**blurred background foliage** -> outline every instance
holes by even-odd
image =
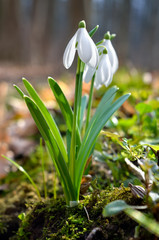
[[[86,0],[77,1],[73,0],[0,0],[0,81],[7,80],[15,81],[20,80],[22,75],[29,78],[36,78],[44,80],[49,75],[55,77],[64,72],[64,68],[62,62],[62,58],[65,47],[68,41],[76,30],[80,20],[85,19],[87,25],[87,29],[90,30],[99,23],[100,27],[94,38],[95,41],[99,41],[107,30],[118,35],[113,41],[113,43],[119,56],[120,66],[126,66],[153,72],[158,69],[159,61],[159,48],[158,44],[159,34],[159,7],[158,0]],[[72,72],[75,66],[68,71]]]

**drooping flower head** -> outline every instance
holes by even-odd
[[[117,71],[119,63],[118,65],[118,58],[115,50],[113,46],[111,40],[117,35],[113,34],[110,34],[109,30],[104,36],[104,41],[103,39],[102,46],[103,44],[106,48],[108,52],[108,54],[112,68],[112,72],[113,74]]]
[[[98,51],[96,46],[92,39],[89,35],[86,29],[86,26],[85,21],[81,21],[79,24],[79,28],[71,39],[66,47],[63,57],[63,63],[66,69],[68,69],[72,64],[75,56],[76,50],[77,50],[79,57],[83,62],[93,68],[96,68],[98,63]]]
[[[111,83],[113,75],[112,72],[111,64],[109,58],[106,48],[104,46],[104,49],[101,54],[99,59],[99,63],[97,67],[98,68],[91,68],[90,66],[86,65],[84,70],[83,79],[87,84],[92,78],[95,73],[94,86],[97,90],[98,89],[104,84],[106,87]]]
[[[94,74],[95,74],[94,86],[97,90],[98,89],[104,84],[107,87],[111,82],[114,74],[118,68],[118,58],[111,41],[115,36],[115,34],[112,34],[112,35],[108,32],[104,35],[104,39],[98,44],[98,51],[100,56],[99,59],[99,63],[97,67],[98,68],[93,68],[86,64],[84,71],[83,78],[83,80],[87,83],[91,80]],[[104,51],[103,49],[104,47]]]

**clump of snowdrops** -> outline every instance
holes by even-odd
[[[107,87],[111,82],[114,74],[118,67],[118,59],[111,42],[114,36],[107,32],[105,35],[103,40],[95,44],[92,38],[98,28],[98,26],[88,33],[86,29],[85,21],[81,21],[79,24],[78,29],[66,47],[63,58],[63,63],[66,69],[70,68],[74,60],[76,51],[77,53],[77,64],[74,105],[73,111],[65,96],[57,82],[53,78],[48,77],[49,84],[63,115],[67,127],[66,138],[66,146],[54,119],[31,84],[27,80],[23,78],[23,82],[25,87],[28,92],[28,95],[24,94],[20,88],[15,85],[15,87],[21,96],[25,101],[30,112],[45,142],[60,179],[63,189],[67,206],[73,207],[77,205],[79,201],[79,197],[81,181],[87,161],[93,151],[95,143],[100,132],[108,120],[112,115],[124,102],[128,98],[130,94],[127,94],[121,97],[112,103],[118,89],[117,87],[112,87],[105,93],[98,106],[93,116],[91,118],[91,108],[94,88],[99,89],[103,84]],[[83,81],[87,82],[91,81],[89,97],[82,96],[82,87]],[[86,112],[86,118],[84,121],[84,115]]]

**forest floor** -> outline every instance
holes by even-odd
[[[5,159],[0,157],[0,239],[7,240],[26,240],[77,239],[85,240],[106,239],[121,239],[125,240],[129,239],[158,239],[157,236],[151,234],[148,230],[141,227],[137,234],[137,228],[138,224],[124,213],[108,218],[103,217],[102,213],[105,205],[115,200],[125,200],[127,204],[143,206],[146,200],[139,197],[135,197],[129,187],[129,183],[137,185],[144,186],[144,184],[138,176],[129,167],[123,159],[127,158],[134,161],[137,168],[136,156],[140,159],[146,157],[157,164],[157,159],[153,151],[143,146],[143,142],[159,145],[159,83],[158,74],[154,73],[141,73],[135,70],[128,71],[123,68],[119,71],[113,81],[112,85],[116,85],[120,88],[119,95],[129,92],[131,92],[131,96],[106,125],[104,129],[105,135],[99,136],[92,159],[92,164],[89,174],[93,177],[88,187],[80,196],[80,204],[76,207],[71,209],[67,207],[64,201],[62,190],[56,173],[44,146],[45,164],[45,173],[47,189],[47,196],[45,195],[41,164],[41,158],[39,144],[40,135],[35,124],[30,115],[23,101],[17,95],[10,84],[17,78],[27,75],[27,67],[20,72],[13,67],[10,72],[6,67],[7,76],[0,68],[0,97],[0,156],[3,154],[17,161],[31,176],[38,185],[43,200],[40,201],[33,188],[22,173],[20,172]],[[47,85],[46,77],[46,71],[52,73],[51,66],[45,69],[38,68],[29,73],[28,77],[32,78],[37,90],[58,124],[62,135],[65,136],[65,131],[64,122],[54,97]],[[74,97],[74,92],[72,92],[74,82],[72,74],[62,77],[58,81],[71,105],[73,105]],[[106,89],[102,88],[94,94],[93,108],[95,109]],[[39,74],[41,80],[44,76],[45,85],[37,84],[34,77]],[[89,85],[84,85],[83,94],[89,93]],[[150,214],[154,219],[159,220],[149,209],[146,213]],[[67,85],[67,77],[72,78]],[[21,85],[20,80],[17,81]],[[113,134],[117,134],[115,138]]]

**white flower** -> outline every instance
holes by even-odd
[[[100,60],[96,73],[95,77],[94,86],[97,90],[98,89],[104,84],[107,88],[108,87],[112,80],[113,75],[112,72],[111,64],[107,53],[104,53],[104,50]]]
[[[103,46],[105,46],[108,52],[108,54],[112,68],[113,75],[116,71],[117,71],[119,63],[118,62],[118,58],[115,50],[111,42],[111,36],[109,32],[108,31],[105,35],[105,38],[103,42],[102,43]]]
[[[111,83],[113,75],[112,73],[112,69],[108,54],[107,53],[106,49],[105,49],[100,57],[99,62],[99,64],[97,68],[93,68],[87,65],[85,65],[85,67],[83,75],[83,80],[87,83],[91,80],[94,74],[95,74],[94,86],[97,90],[98,89],[104,84],[106,87]]]
[[[71,66],[75,56],[76,50],[77,50],[79,56],[82,61],[87,64],[91,67],[96,68],[98,63],[98,52],[97,48],[95,44],[89,35],[85,27],[85,22],[83,21],[82,20],[79,24],[79,28],[76,32],[72,38],[69,42],[65,50],[63,57],[63,63],[66,69],[67,69]]]

